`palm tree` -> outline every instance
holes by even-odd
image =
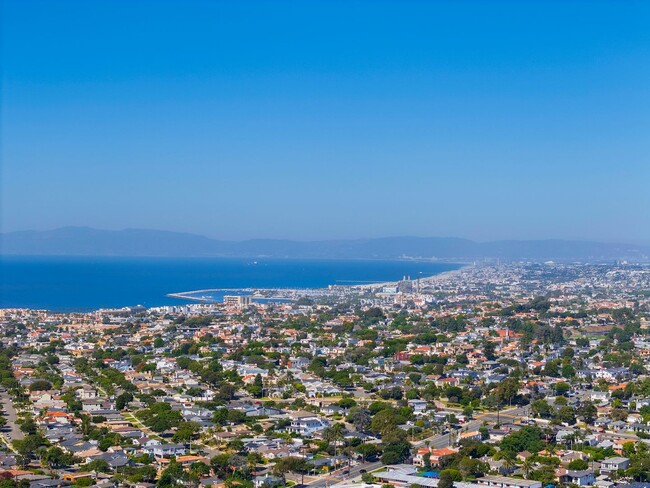
[[[516,463],[513,457],[509,455],[508,456],[503,458],[503,468],[507,471],[508,475],[513,469],[516,465]]]
[[[524,474],[525,479],[528,479],[528,477],[532,469],[533,465],[530,459],[526,458],[522,463],[521,467]]]
[[[565,444],[569,449],[571,449],[574,442],[575,442],[576,436],[575,434],[569,434],[564,438]]]

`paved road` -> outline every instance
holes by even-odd
[[[462,431],[474,431],[479,429],[483,424],[483,422],[493,423],[500,422],[511,422],[522,419],[525,413],[525,407],[516,407],[498,413],[494,412],[485,413],[476,415],[473,420],[463,425]],[[423,447],[428,440],[430,447],[437,448],[447,447],[451,444],[450,435],[447,434],[443,435],[436,435],[420,441],[413,443],[413,447]]]
[[[305,485],[311,488],[324,488],[333,485],[342,481],[351,480],[361,476],[361,471],[364,470],[368,472],[375,470],[383,466],[382,462],[376,461],[378,462],[364,463],[353,466],[349,469],[349,473],[345,474],[342,472],[349,468],[345,467],[331,473],[324,477],[320,477],[309,481],[305,478]]]
[[[326,476],[315,478],[309,477],[305,477],[305,485],[311,488],[324,488],[342,481],[352,480],[360,477],[362,469],[369,472],[380,468],[384,465],[380,462],[375,462],[356,465],[351,468],[349,474],[342,474],[347,467],[342,468]],[[494,412],[479,414],[471,421],[463,425],[463,430],[472,431],[477,430],[482,426],[484,422],[492,423],[501,422],[511,422],[522,419],[525,414],[525,407],[517,407],[502,411],[498,413]],[[414,447],[422,447],[428,441],[430,447],[437,448],[445,447],[450,445],[450,437],[448,433],[444,435],[436,435],[418,442],[412,443]],[[294,481],[300,482],[300,477],[293,477]]]
[[[22,439],[24,436],[18,425],[17,421],[18,419],[16,410],[13,405],[11,398],[8,392],[4,391],[0,393],[0,402],[2,403],[2,407],[5,412],[7,423],[3,431],[8,440],[12,441],[18,439]]]

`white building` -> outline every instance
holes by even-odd
[[[297,433],[304,436],[313,436],[314,434],[323,430],[329,426],[329,422],[316,416],[303,416],[292,419],[291,424],[288,429],[291,433]]]

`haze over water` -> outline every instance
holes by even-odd
[[[429,276],[460,268],[457,264],[408,261],[340,260],[281,260],[213,258],[129,258],[107,257],[5,257],[0,259],[0,307],[22,307],[57,310],[84,310],[110,307],[178,305],[186,302],[165,295],[170,293],[212,288],[319,288],[335,284],[344,285],[399,280],[406,275],[415,278]]]

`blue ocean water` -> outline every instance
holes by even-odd
[[[171,293],[213,288],[314,288],[337,284],[356,284],[368,282],[395,281],[408,274],[413,278],[429,276],[460,268],[457,264],[405,261],[346,260],[233,259],[223,258],[133,258],[105,257],[30,257],[2,256],[0,260],[0,308],[14,307],[59,310],[89,310],[106,307],[119,307],[137,305],[152,306],[182,304],[183,300],[166,296]]]

